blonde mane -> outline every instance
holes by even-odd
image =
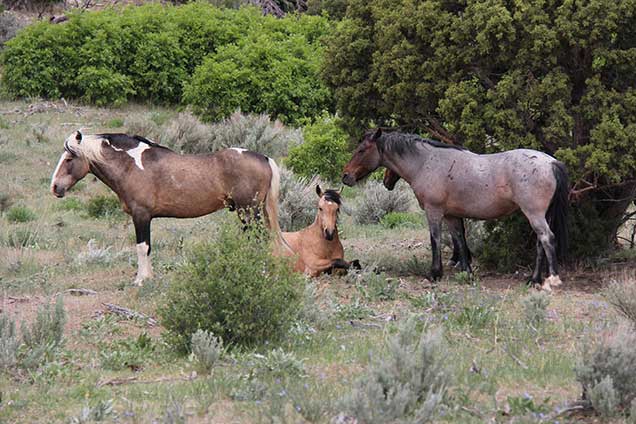
[[[67,138],[65,142],[65,149],[71,153],[86,159],[89,163],[98,164],[102,163],[105,161],[102,148],[102,141],[107,140],[99,135],[91,135],[89,134],[81,136],[81,140],[78,142],[77,137],[78,131],[76,131]]]

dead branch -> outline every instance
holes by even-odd
[[[93,290],[84,288],[73,288],[65,291],[65,293],[68,293],[75,296],[92,296],[97,295],[97,292]]]
[[[148,380],[138,380],[138,376],[132,376],[124,378],[117,378],[101,381],[97,383],[97,387],[110,386],[117,386],[127,384],[153,384],[165,382],[184,381],[191,381],[197,378],[197,372],[192,372],[189,376],[173,377],[161,377],[156,379]]]
[[[102,303],[110,313],[125,317],[127,319],[133,320],[136,319],[146,321],[148,325],[153,326],[157,326],[157,321],[153,318],[146,315],[142,313],[131,310],[127,308],[112,304],[108,303]]]
[[[507,346],[506,347],[505,345],[504,350],[519,366],[525,370],[529,369],[529,367],[517,357],[509,350]]]

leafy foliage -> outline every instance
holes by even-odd
[[[191,337],[199,329],[209,331],[221,337],[228,344],[255,345],[281,338],[291,326],[300,308],[304,282],[303,277],[291,271],[290,265],[284,259],[273,257],[270,253],[270,241],[266,230],[259,227],[243,232],[238,225],[229,223],[223,226],[216,241],[196,246],[173,274],[171,287],[159,312],[168,337],[175,346],[182,350],[189,350]]]
[[[86,210],[89,216],[93,218],[98,218],[121,215],[121,207],[118,199],[111,195],[99,195],[91,198],[86,205]]]
[[[336,118],[324,115],[314,123],[303,127],[304,142],[290,150],[286,164],[297,174],[309,178],[318,175],[329,181],[338,181],[344,167],[350,156],[348,146],[348,136],[340,127]]]
[[[15,223],[22,223],[32,221],[36,219],[37,217],[33,211],[27,207],[23,205],[17,205],[8,209],[6,213],[6,217],[8,221]]]
[[[1,60],[4,67],[3,81],[9,93],[17,97],[75,98],[99,105],[122,104],[133,98],[156,103],[177,104],[185,101],[206,119],[222,119],[240,108],[247,112],[270,113],[286,122],[295,122],[302,118],[314,116],[331,107],[331,94],[318,77],[322,50],[320,38],[328,32],[327,19],[315,16],[291,17],[278,20],[270,16],[263,16],[256,8],[218,9],[201,1],[177,7],[154,4],[111,10],[72,14],[64,25],[52,25],[43,22],[28,27],[7,43]]]
[[[636,25],[636,1],[614,2],[594,0],[584,2],[524,3],[495,0],[484,2],[351,0],[345,18],[339,23],[328,44],[323,75],[329,86],[334,89],[338,110],[358,130],[370,124],[404,126],[442,140],[464,145],[477,152],[495,152],[522,147],[542,150],[565,162],[576,189],[587,189],[577,200],[591,200],[596,219],[609,224],[596,251],[609,246],[620,219],[634,195],[636,167],[636,88],[629,82],[636,79],[636,37],[630,29]]]

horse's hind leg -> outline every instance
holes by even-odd
[[[136,245],[138,260],[138,268],[137,275],[135,279],[135,284],[141,286],[144,280],[153,277],[153,271],[149,255],[151,250],[150,233],[150,228],[151,218],[144,214],[133,214],[133,222],[135,227],[136,239],[137,245]]]
[[[465,229],[463,219],[454,217],[447,216],[443,218],[445,219],[453,241],[453,255],[450,262],[459,263],[461,271],[472,273],[471,262],[472,259],[470,251],[468,248],[465,236]]]
[[[549,226],[545,217],[543,214],[534,214],[532,215],[526,214],[533,229],[537,235],[538,241],[543,249],[542,253],[537,247],[537,256],[535,269],[533,275],[533,281],[535,277],[540,280],[543,266],[543,252],[547,260],[549,276],[545,280],[542,286],[544,290],[551,291],[551,285],[556,286],[560,285],[561,281],[558,275],[558,264],[555,245],[555,237]]]

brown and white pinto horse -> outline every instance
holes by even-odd
[[[122,134],[105,134],[83,135],[77,130],[64,142],[64,151],[53,174],[50,188],[54,195],[61,198],[69,189],[90,172],[116,193],[125,212],[132,216],[136,234],[138,262],[138,270],[135,283],[141,285],[142,281],[152,277],[150,231],[151,219],[159,217],[192,218],[202,216],[227,207],[238,212],[243,220],[257,216],[263,204],[269,227],[278,235],[277,242],[282,242],[278,218],[278,202],[280,182],[279,168],[273,160],[261,154],[237,148],[231,148],[207,155],[182,155],[142,137]]]
[[[413,190],[422,209],[426,211],[431,240],[432,256],[431,276],[436,280],[442,276],[441,253],[441,222],[445,219],[461,244],[461,270],[470,270],[467,260],[467,248],[461,225],[461,218],[470,218],[487,220],[502,217],[520,209],[524,214],[537,235],[536,264],[531,280],[536,283],[543,283],[543,288],[548,291],[554,286],[562,284],[558,274],[557,256],[564,257],[567,241],[567,207],[569,188],[567,174],[564,164],[544,153],[528,149],[519,149],[493,154],[479,155],[459,147],[421,138],[417,135],[394,132],[383,134],[381,129],[367,131],[343,171],[343,183],[353,185],[381,166],[388,168],[407,181]],[[546,258],[548,275],[544,282],[543,277]]]
[[[310,276],[317,276],[324,272],[329,272],[335,269],[347,269],[351,267],[361,268],[357,260],[350,262],[345,261],[343,247],[339,239],[337,224],[339,210],[342,203],[340,193],[334,190],[328,190],[322,191],[318,184],[315,191],[319,197],[317,214],[313,223],[307,227],[297,232],[284,232],[283,237],[292,251],[285,254],[289,256],[298,256],[293,270],[305,273]]]

